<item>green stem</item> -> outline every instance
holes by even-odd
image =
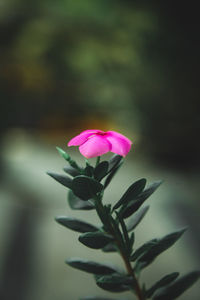
[[[140,286],[137,278],[132,268],[131,264],[129,260],[129,256],[128,258],[126,252],[127,239],[128,237],[126,236],[126,242],[125,244],[121,233],[120,231],[118,234],[119,229],[118,227],[118,231],[112,223],[112,219],[114,222],[114,219],[110,218],[107,217],[107,213],[102,203],[102,197],[96,197],[95,201],[95,205],[96,209],[98,215],[105,227],[108,231],[113,237],[119,250],[119,252],[123,260],[127,270],[128,275],[130,275],[133,279],[133,288],[138,298],[138,300],[145,300]],[[121,226],[124,227],[124,226],[123,222],[122,222]],[[123,228],[123,232],[124,230],[124,228]]]

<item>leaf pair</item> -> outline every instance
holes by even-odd
[[[188,288],[189,288],[199,279],[200,275],[200,271],[193,271],[181,277],[172,283],[164,287],[157,290],[153,296],[153,300],[168,300],[175,299],[185,292]]]
[[[134,252],[131,257],[131,261],[135,261],[136,259],[135,271],[139,271],[153,262],[156,257],[169,248],[180,238],[185,231],[186,230],[185,228],[167,235],[160,239],[155,239],[151,240],[143,245]]]
[[[146,179],[140,179],[131,185],[119,201],[114,207],[113,209],[118,209],[121,205],[121,208],[119,212],[123,219],[127,218],[136,212],[142,205],[145,201],[147,199],[151,196],[160,185],[163,181],[159,181],[152,184],[147,188],[144,191],[144,188],[146,184]]]

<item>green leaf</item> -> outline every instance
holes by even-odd
[[[103,189],[103,185],[97,181],[89,177],[82,175],[75,177],[72,182],[72,189],[75,195],[82,199],[83,200],[87,200],[91,198],[92,198]]]
[[[181,237],[184,232],[185,232],[186,228],[180,230],[167,235],[162,238],[157,240],[147,251],[140,256],[137,262],[137,264],[141,264],[140,268],[143,268],[150,264],[156,257],[169,248]],[[137,266],[136,264],[136,268],[137,270]]]
[[[143,178],[133,183],[127,190],[118,202],[114,205],[113,210],[117,209],[118,208],[122,205],[126,205],[127,204],[132,200],[136,198],[143,190],[146,184],[146,179]]]
[[[154,245],[158,245],[157,244],[158,239],[153,239],[149,241],[144,244],[135,251],[131,256],[130,260],[133,261],[137,260],[139,258],[148,251],[150,251],[148,250],[154,246]]]
[[[117,154],[114,154],[108,162],[109,165],[108,172],[110,172],[120,163],[123,158],[123,157]]]
[[[112,241],[113,241],[113,237],[109,235],[99,231],[95,231],[97,232],[88,232],[83,234],[79,236],[79,241],[86,246],[95,249],[100,249],[104,247],[109,243]]]
[[[171,283],[173,281],[179,276],[179,273],[178,272],[174,272],[172,273],[167,275],[162,278],[158,281],[150,288],[146,291],[146,297],[149,298],[154,294],[156,290]]]
[[[80,199],[80,198],[75,195],[74,194],[72,190],[70,190],[68,194],[68,202],[71,209],[78,210],[91,210],[95,209],[95,206],[91,203],[88,201],[84,201]]]
[[[85,173],[83,174],[89,177],[92,177],[94,172],[94,168],[92,166],[88,165],[87,165],[83,172]]]
[[[181,277],[174,282],[169,285],[158,290],[155,293],[153,300],[168,300],[175,299],[178,297],[194,284],[199,278],[200,276],[200,271],[194,271],[192,272],[187,274]]]
[[[133,231],[130,236],[129,243],[129,247],[130,251],[129,251],[131,254],[132,250],[135,240],[135,235]]]
[[[65,167],[63,168],[64,172],[69,174],[70,175],[74,177],[80,175],[80,172],[76,169],[70,166],[69,167]]]
[[[70,157],[65,151],[58,147],[56,147],[57,150],[62,157],[67,161],[69,161],[71,158]]]
[[[58,182],[66,187],[70,189],[72,188],[72,179],[69,177],[65,175],[55,173],[51,172],[48,172],[46,173]]]
[[[111,274],[116,272],[116,269],[113,268],[107,265],[94,262],[93,261],[85,260],[77,258],[71,258],[66,261],[66,263],[72,267],[89,273],[101,275]]]
[[[113,273],[113,274],[101,276],[96,276],[96,283],[100,288],[113,292],[121,292],[125,291],[130,290],[130,285],[133,285],[133,278],[129,276],[117,273]]]
[[[132,201],[125,206],[122,207],[120,211],[120,215],[121,214],[123,218],[126,218],[130,216],[137,211],[140,207],[145,201],[145,200],[149,198],[155,190],[159,187],[162,182],[163,181],[158,181],[152,184],[146,189],[141,193]]]
[[[81,220],[69,217],[63,216],[59,216],[58,218],[57,216],[55,220],[60,224],[68,228],[81,233],[89,232],[93,232],[98,230],[99,228],[93,225]]]
[[[68,162],[71,166],[79,171],[81,171],[81,169],[74,160],[72,160],[70,156],[65,151],[58,147],[56,147],[57,150],[62,157],[67,161],[68,161]]]
[[[115,168],[114,167],[108,176],[107,175],[104,185],[104,189],[107,187],[117,172],[123,163],[123,160],[122,162],[118,164]]]
[[[102,162],[96,166],[96,168],[94,170],[94,178],[99,181],[101,181],[101,179],[105,177],[108,171],[108,169],[109,165],[107,161],[104,161]]]
[[[142,208],[137,212],[129,219],[128,218],[127,228],[128,232],[129,232],[135,229],[136,227],[141,221],[146,214],[149,208],[149,206],[145,206],[147,207]]]
[[[111,242],[112,243],[107,244],[106,246],[102,248],[102,251],[107,253],[112,252],[117,252],[118,251],[115,244]]]

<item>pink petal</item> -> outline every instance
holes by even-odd
[[[114,131],[108,131],[106,135],[106,139],[109,141],[112,146],[110,151],[117,154],[122,156],[126,156],[127,154],[130,150],[132,142],[126,137],[123,135]]]
[[[100,156],[110,151],[111,147],[110,143],[109,143],[105,137],[106,136],[97,135],[95,135],[90,138],[84,143],[79,147],[80,153],[87,158],[90,158]]]
[[[82,144],[92,135],[98,133],[103,133],[103,131],[99,130],[86,130],[80,133],[80,134],[73,138],[68,142],[68,146],[78,146]]]

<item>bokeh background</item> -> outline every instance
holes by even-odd
[[[71,211],[67,204],[66,197],[67,191],[44,173],[48,170],[59,171],[66,164],[55,150],[55,146],[62,147],[81,163],[85,163],[76,149],[67,149],[67,141],[82,130],[95,128],[119,131],[133,140],[133,148],[120,172],[116,177],[106,195],[106,201],[114,203],[134,180],[145,177],[150,181],[164,179],[164,184],[148,201],[152,208],[136,231],[136,246],[147,240],[188,225],[190,229],[178,243],[144,271],[143,279],[150,285],[164,275],[174,271],[179,271],[183,274],[194,269],[199,269],[200,233],[199,175],[200,171],[199,108],[199,31],[198,27],[199,11],[193,2],[187,4],[169,1],[87,0],[42,0],[1,0],[0,7],[0,143],[1,147],[0,156],[0,197],[0,299],[5,300],[64,300],[69,299],[74,300],[87,295],[109,295],[96,287],[92,276],[66,266],[64,260],[72,256],[94,259],[98,261],[112,261],[123,268],[117,254],[104,254],[99,251],[89,249],[78,243],[76,234],[54,223],[54,215],[71,215],[97,223],[95,213]],[[199,282],[179,299],[199,300],[200,288]],[[129,293],[111,296],[122,299],[133,299]]]

